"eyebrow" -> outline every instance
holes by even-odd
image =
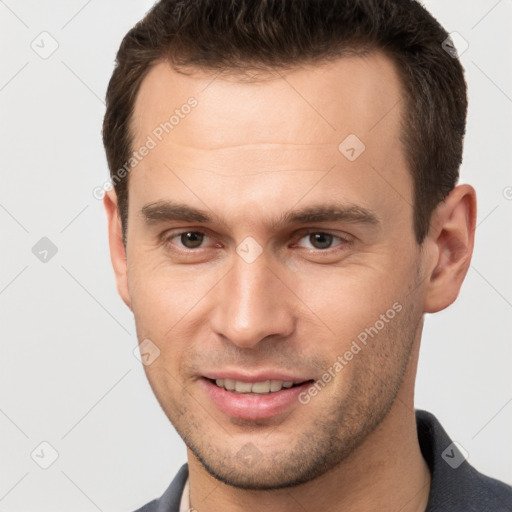
[[[374,211],[354,204],[327,204],[298,209],[285,212],[271,223],[272,228],[276,229],[291,224],[302,224],[318,222],[330,222],[341,221],[372,226],[380,226],[379,218]],[[226,227],[227,223],[222,219],[204,210],[197,209],[188,205],[165,200],[146,204],[142,208],[140,213],[147,225],[154,225],[162,222],[179,221],[205,223],[217,222]]]

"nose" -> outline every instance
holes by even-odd
[[[278,271],[270,269],[266,258],[262,255],[250,264],[236,254],[234,260],[234,265],[222,281],[216,296],[216,304],[211,316],[211,324],[213,331],[242,348],[253,348],[261,341],[272,337],[276,340],[285,338],[291,335],[295,327],[295,319],[293,309],[293,294],[279,277]]]

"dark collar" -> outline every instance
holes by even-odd
[[[467,512],[472,511],[485,512],[512,511],[512,488],[504,483],[481,474],[466,461],[463,454],[455,445],[434,415],[426,411],[416,409],[416,415],[418,438],[422,454],[428,465],[431,473],[431,487],[426,512]]]

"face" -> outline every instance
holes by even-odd
[[[235,487],[255,489],[279,488],[306,482],[335,467],[367,439],[392,407],[398,392],[412,383],[403,381],[412,347],[419,338],[422,313],[421,251],[413,236],[413,188],[399,139],[402,107],[399,79],[392,63],[381,55],[345,58],[330,63],[248,77],[199,72],[179,74],[164,63],[156,65],[142,83],[133,116],[134,150],[149,148],[130,173],[127,242],[127,271],[119,290],[134,313],[139,341],[148,339],[156,359],[144,369],[160,405],[189,448],[212,476]]]

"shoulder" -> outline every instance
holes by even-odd
[[[188,464],[184,463],[170,484],[161,497],[150,502],[135,511],[136,512],[179,512],[179,506],[184,486],[188,477]]]
[[[431,472],[431,486],[428,504],[426,512],[457,512],[512,511],[512,487],[505,483],[482,474],[469,464],[462,450],[453,442],[434,415],[425,411],[417,410],[416,415],[418,438],[421,450]]]

